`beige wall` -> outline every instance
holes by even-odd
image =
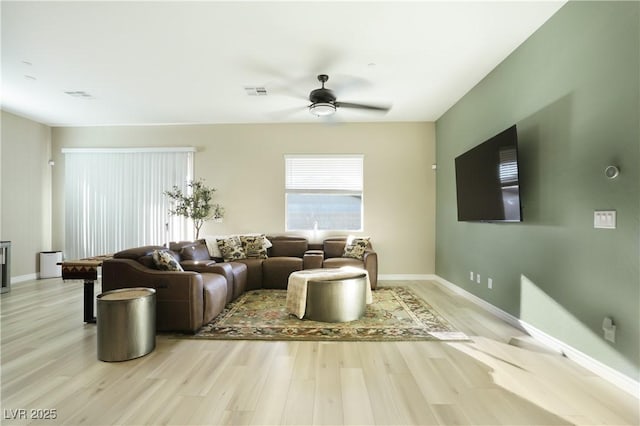
[[[51,130],[48,126],[2,111],[1,120],[2,125],[1,138],[1,180],[0,187],[1,197],[0,239],[12,241],[12,257],[11,274],[15,279],[30,278],[39,271],[38,252],[55,249],[51,244],[51,166],[47,165],[51,154]]]
[[[198,151],[196,155],[196,176],[205,178],[207,184],[218,189],[215,201],[220,203],[227,209],[224,223],[205,223],[203,235],[249,232],[284,233],[284,155],[302,153],[364,153],[365,162],[364,197],[364,235],[370,235],[380,258],[380,274],[434,274],[435,251],[435,173],[430,169],[435,160],[435,133],[433,123],[368,123],[334,125],[298,124],[202,125],[176,126],[54,128],[53,133],[53,148],[56,165],[54,173],[54,240],[57,246],[64,245],[64,213],[63,198],[64,158],[60,152],[62,147],[108,147],[195,146]],[[317,240],[325,235],[308,235],[311,240]]]

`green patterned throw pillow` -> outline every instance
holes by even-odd
[[[183,269],[176,259],[169,252],[165,250],[154,250],[152,253],[152,258],[155,265],[159,270],[170,271],[183,271]]]
[[[241,259],[245,259],[247,257],[245,252],[242,246],[242,242],[238,236],[233,236],[228,238],[222,239],[217,239],[218,246],[225,262]]]
[[[356,258],[354,259],[363,260],[365,251],[369,245],[370,237],[355,238],[357,237],[349,237],[346,243],[344,252],[342,257]]]

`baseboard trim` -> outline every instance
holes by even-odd
[[[378,280],[397,281],[423,280],[435,280],[437,275],[429,274],[378,274]]]
[[[562,341],[546,333],[518,318],[439,276],[434,275],[432,280],[455,293],[465,298],[501,319],[516,327],[524,330],[537,340],[553,349],[562,353],[568,358],[638,399],[640,399],[640,383],[603,363],[578,350]]]
[[[11,277],[11,283],[12,285],[18,283],[27,281],[36,280],[39,278],[39,274],[35,273],[31,273],[33,274],[28,274],[19,276],[15,276]]]

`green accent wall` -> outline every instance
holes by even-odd
[[[640,152],[640,2],[590,2],[570,1],[436,122],[437,171],[436,274],[638,382],[640,367]],[[457,222],[454,158],[513,124],[518,127],[523,222],[501,224]],[[593,229],[593,210],[617,210],[616,230]],[[617,326],[616,342],[612,343],[603,339],[602,323],[605,316],[612,316]],[[621,169],[620,177],[611,180],[604,176],[605,166],[614,164]],[[470,271],[480,274],[481,284],[469,280]],[[488,277],[493,279],[493,289],[488,288]]]

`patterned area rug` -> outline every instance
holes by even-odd
[[[429,305],[405,287],[387,287],[378,289],[373,292],[373,303],[367,306],[365,316],[358,320],[345,323],[329,323],[306,320],[301,320],[286,311],[286,290],[256,290],[245,293],[235,301],[229,304],[222,313],[192,337],[198,339],[284,340],[360,341],[388,341],[433,340],[438,341],[469,340],[464,333],[457,331]]]

